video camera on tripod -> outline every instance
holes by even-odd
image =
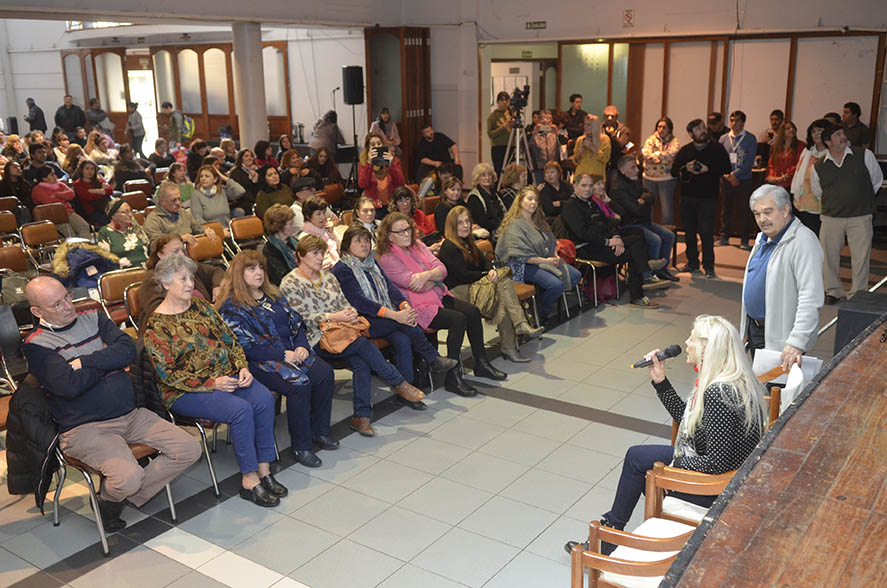
[[[511,96],[509,104],[509,111],[515,122],[519,125],[522,123],[522,117],[523,109],[528,105],[528,98],[530,90],[530,86],[528,85],[524,85],[523,89],[515,88]]]

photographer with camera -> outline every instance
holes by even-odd
[[[536,166],[533,171],[534,183],[538,184],[544,182],[544,166],[551,161],[561,161],[561,151],[557,126],[553,124],[553,119],[551,111],[547,109],[540,110],[539,121],[529,142],[531,152]]]
[[[487,132],[491,145],[491,157],[493,166],[497,175],[501,175],[505,155],[512,125],[512,119],[509,110],[510,96],[506,91],[502,91],[497,94],[496,103],[496,108],[488,115],[487,122]]]
[[[383,136],[377,133],[370,133],[366,136],[364,149],[360,155],[358,167],[358,185],[363,191],[363,196],[370,198],[373,202],[377,212],[377,218],[384,217],[387,206],[395,189],[405,185],[405,181],[399,157],[393,156],[392,147],[385,147]]]
[[[712,141],[708,134],[706,124],[702,119],[694,119],[686,126],[692,142],[682,147],[675,157],[671,170],[671,175],[679,178],[682,186],[681,191],[680,211],[685,231],[687,262],[679,271],[684,272],[699,273],[699,255],[697,245],[697,234],[701,237],[702,245],[702,265],[706,278],[716,278],[714,270],[714,222],[717,209],[719,183],[722,176],[731,172],[732,166],[726,151],[720,143]]]

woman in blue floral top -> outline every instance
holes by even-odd
[[[313,452],[312,443],[326,450],[336,449],[340,443],[330,437],[330,418],[334,378],[332,368],[316,355],[308,341],[304,324],[300,315],[294,311],[267,277],[264,257],[255,250],[245,250],[234,257],[222,282],[216,305],[225,321],[235,333],[245,353],[251,372],[257,380],[274,392],[286,396],[287,418],[294,456],[298,462],[307,467],[319,467],[323,461]]]

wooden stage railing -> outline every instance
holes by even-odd
[[[664,578],[662,586],[697,587],[724,586],[887,586],[887,314],[862,333],[824,368],[775,424],[724,491]]]

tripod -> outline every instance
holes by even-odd
[[[533,175],[534,166],[530,152],[525,130],[522,123],[522,118],[519,113],[515,118],[513,128],[511,129],[502,165],[503,169],[511,163],[521,164],[521,151],[524,150],[524,158],[528,172],[528,176],[532,179]],[[502,188],[502,177],[500,177],[497,186],[497,190]]]

